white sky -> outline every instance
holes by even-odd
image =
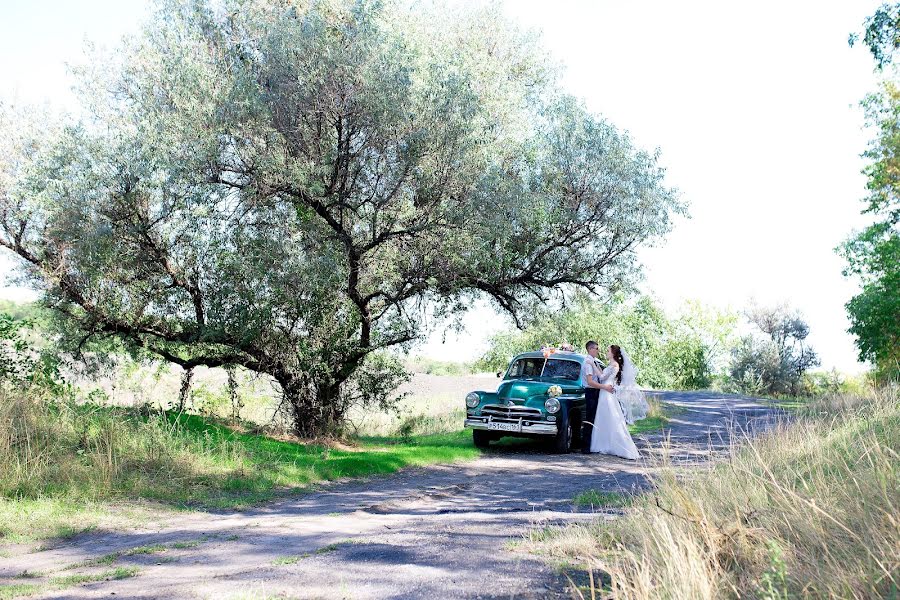
[[[841,276],[842,262],[832,251],[853,229],[867,223],[859,214],[865,184],[859,156],[868,139],[858,101],[876,86],[872,60],[863,47],[849,48],[846,39],[879,4],[880,0],[829,1],[767,0],[751,3],[711,1],[507,0],[506,12],[525,26],[542,29],[548,51],[566,68],[565,86],[646,148],[660,147],[669,182],[690,204],[691,219],[680,219],[664,245],[641,253],[647,271],[643,288],[672,310],[689,297],[720,307],[743,308],[754,298],[762,304],[786,301],[803,311],[811,326],[810,340],[822,357],[824,369],[860,370],[843,306],[857,288]],[[136,28],[148,4],[143,0],[0,0],[0,97],[67,107],[73,104],[65,61],[79,61],[85,39],[108,46]],[[434,358],[470,360],[484,349],[487,336],[508,324],[483,305],[470,312],[463,335],[437,333],[418,351]],[[0,289],[0,298],[28,298],[27,291],[10,286]],[[12,271],[12,261],[0,257],[0,278]]]

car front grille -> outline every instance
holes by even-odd
[[[482,407],[481,412],[481,416],[490,416],[496,418],[516,420],[520,419],[537,420],[542,420],[542,411],[539,409],[515,405],[507,406],[493,404]]]

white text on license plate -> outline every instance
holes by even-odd
[[[511,431],[518,432],[520,429],[518,423],[489,422],[489,430]]]

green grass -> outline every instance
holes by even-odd
[[[794,397],[771,397],[769,398],[762,398],[762,403],[793,413],[801,413],[807,409],[812,401],[810,398]]]
[[[51,588],[60,589],[88,583],[93,583],[106,580],[118,580],[133,577],[139,574],[139,569],[135,567],[119,567],[98,573],[88,574],[76,574],[54,577],[50,578],[48,583]]]
[[[303,559],[309,558],[315,555],[322,555],[337,551],[341,546],[353,542],[347,541],[344,542],[334,543],[315,549],[312,553],[309,552],[297,555],[281,557],[274,560],[272,564],[277,566],[290,565],[295,564]]]
[[[122,556],[122,552],[115,552],[82,562],[73,564],[67,567],[71,569],[84,567],[107,566],[112,565],[116,560]]]
[[[635,435],[652,431],[657,431],[667,426],[669,420],[667,416],[663,415],[654,415],[638,421],[628,427],[631,435]]]
[[[29,583],[24,583],[20,584],[15,584],[0,586],[0,600],[7,600],[15,598],[25,597],[36,594],[42,590],[43,586],[39,584]]]
[[[438,431],[462,420],[461,409],[428,417],[412,429],[417,435],[363,436],[351,441],[351,446],[302,443],[255,434],[197,415],[162,413],[130,408],[54,402],[5,391],[0,398],[0,543],[18,543],[75,536],[100,526],[112,528],[164,518],[173,510],[241,508],[329,480],[388,474],[406,467],[473,459],[481,453],[472,444],[469,430],[422,434],[422,430]],[[665,416],[657,411],[633,427],[633,434],[658,429],[665,424]]]
[[[87,567],[108,566],[113,564],[117,560],[126,556],[134,556],[156,554],[165,552],[171,549],[186,549],[196,547],[202,542],[198,540],[189,540],[191,541],[175,542],[168,546],[160,544],[142,546],[123,551],[116,552],[108,554],[83,562],[70,565],[67,569],[73,569]],[[174,557],[169,557],[164,561],[171,562],[178,559]],[[233,539],[237,539],[237,536],[231,536],[225,540]]]
[[[318,555],[325,554],[337,551],[342,544],[337,543],[333,543],[315,550],[314,553]]]
[[[588,490],[577,495],[573,500],[573,505],[582,507],[586,506],[609,507],[619,508],[629,505],[632,499],[630,495],[620,493],[597,490]]]
[[[16,575],[16,578],[29,579],[38,578],[43,576],[43,572],[37,571],[25,570]]]
[[[0,398],[0,541],[16,542],[75,535],[103,523],[124,519],[121,506],[130,507],[143,519],[142,504],[149,500],[168,509],[215,509],[244,507],[327,480],[388,474],[405,467],[472,459],[479,455],[466,431],[421,436],[365,437],[346,447],[299,443],[236,430],[196,415],[144,413],[134,409],[88,405],[61,405],[24,398]]]
[[[156,545],[151,545],[143,546],[131,549],[123,554],[127,556],[139,555],[152,554],[167,551],[167,546],[158,544]]]
[[[73,586],[109,580],[118,580],[137,576],[141,570],[135,567],[118,567],[95,573],[77,573],[52,577],[43,581],[30,583],[19,583],[0,587],[0,600],[25,597],[54,590],[62,590]],[[44,576],[38,573],[25,572],[16,577],[23,578],[39,578]],[[81,566],[93,566],[85,564],[83,565],[74,565],[68,568],[77,568]]]
[[[650,408],[647,417],[629,426],[629,432],[633,435],[661,430],[668,425],[671,416],[677,414],[682,410],[678,407],[661,403],[656,397],[649,395],[647,399]]]

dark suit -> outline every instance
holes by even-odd
[[[586,411],[585,418],[582,424],[581,438],[582,452],[589,453],[593,429],[593,423],[596,417],[600,390],[593,388],[586,388],[585,393]]]

